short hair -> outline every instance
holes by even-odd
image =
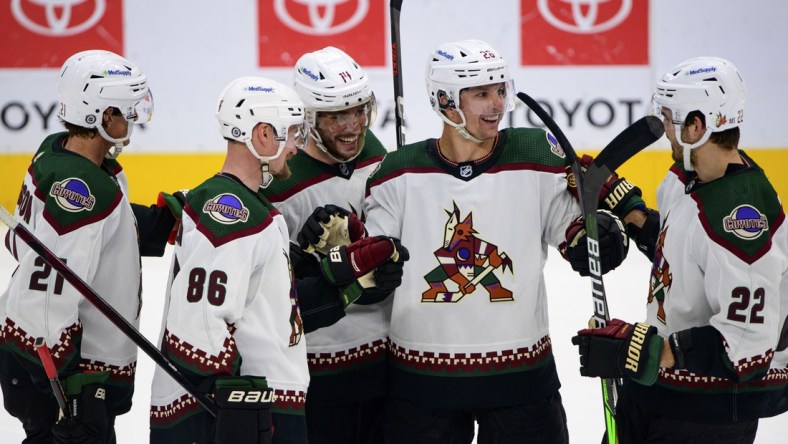
[[[737,150],[740,138],[740,131],[738,126],[719,132],[713,132],[709,138],[709,141],[726,149],[733,150]],[[705,116],[699,111],[691,111],[685,120],[685,124],[692,121],[695,117],[699,118],[704,126],[706,126]]]

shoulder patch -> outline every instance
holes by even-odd
[[[741,239],[749,240],[758,238],[763,233],[769,230],[769,224],[766,215],[761,213],[756,207],[747,204],[736,207],[728,216],[723,217],[722,225],[725,232],[731,233]]]
[[[698,207],[700,220],[709,237],[715,242],[749,264],[756,261],[770,250],[772,234],[782,223],[785,217],[779,198],[761,170],[755,169],[747,169],[711,182],[690,193]]]
[[[202,212],[209,215],[214,220],[222,224],[234,224],[238,222],[246,222],[249,217],[249,210],[237,196],[231,193],[222,193],[209,200],[203,205]]]
[[[557,139],[551,132],[545,132],[546,139],[550,146],[553,153],[561,158],[565,158],[566,156],[564,151]]]
[[[90,189],[87,183],[76,177],[72,177],[59,181],[54,181],[48,194],[53,197],[58,206],[64,210],[70,212],[91,211],[95,205],[96,199],[91,193]]]

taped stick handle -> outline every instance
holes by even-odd
[[[69,405],[67,396],[58,376],[57,370],[50,352],[48,348],[44,337],[40,337],[35,340],[34,345],[43,366],[53,392],[64,418],[70,418],[73,416]]]

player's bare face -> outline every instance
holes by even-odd
[[[506,92],[505,83],[499,83],[469,88],[460,91],[460,108],[466,119],[466,130],[475,137],[481,140],[491,139],[498,135],[499,127],[502,120],[505,107]]]
[[[369,119],[368,105],[361,105],[350,109],[334,112],[319,112],[317,116],[317,129],[324,145],[331,155],[340,160],[346,160],[355,156],[362,147],[360,145],[361,135],[367,130]]]

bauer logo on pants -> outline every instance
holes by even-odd
[[[648,18],[649,0],[521,0],[521,64],[526,66],[543,65],[644,65],[649,64],[648,41]]]
[[[330,44],[346,52],[365,68],[386,66],[387,47],[386,32],[387,28],[385,2],[377,0],[258,0],[259,40],[259,67],[292,67],[301,55],[324,48]]]
[[[0,68],[35,68],[42,67],[59,68],[68,57],[79,51],[98,48],[108,50],[122,55],[124,44],[123,13],[123,0],[11,0],[3,3],[5,10],[0,16],[0,27],[3,31],[4,50],[0,52]]]

